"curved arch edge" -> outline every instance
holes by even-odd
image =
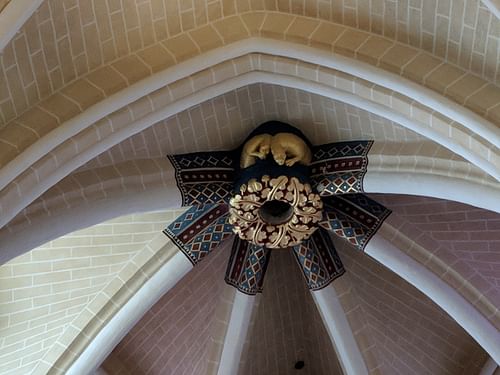
[[[224,375],[237,374],[245,342],[247,338],[252,315],[257,305],[256,301],[259,296],[253,296],[245,294],[238,290],[235,290],[232,308],[230,314],[224,338],[224,341],[217,371],[217,375]]]
[[[486,362],[481,370],[480,374],[478,375],[494,375],[498,367],[497,363],[490,357]]]
[[[442,280],[435,274],[399,249],[381,235],[380,231],[370,240],[364,251],[373,258],[414,286],[438,305],[448,314],[467,332],[471,335],[496,362],[500,362],[500,335],[495,327],[478,311],[456,291]]]
[[[368,375],[369,373],[364,359],[345,313],[338,296],[332,284],[320,290],[310,292],[323,321],[323,323],[329,335],[331,343],[334,347],[345,374]]]
[[[497,166],[473,153],[456,142],[447,138],[438,132],[400,114],[395,113],[388,108],[340,90],[306,80],[287,76],[261,72],[249,72],[198,91],[191,95],[166,106],[133,122],[126,127],[115,132],[106,138],[102,139],[51,172],[39,183],[34,186],[30,187],[30,191],[24,193],[18,202],[12,207],[5,207],[0,222],[0,227],[4,225],[35,199],[65,176],[106,149],[159,121],[211,98],[253,83],[267,83],[286,86],[291,88],[300,89],[353,105],[395,122],[427,137],[455,152],[468,160],[495,178],[500,179],[500,173]]]
[[[166,209],[177,209],[181,207],[181,197],[177,189],[167,189],[162,186],[157,188],[144,190],[140,192],[132,191],[121,194],[114,195],[105,200],[89,201],[81,205],[62,212],[57,215],[45,216],[30,223],[29,227],[17,232],[5,232],[0,235],[0,265],[40,245],[69,233],[124,215]]]
[[[431,197],[455,201],[500,213],[500,190],[491,186],[476,183],[462,179],[453,177],[434,174],[428,174],[415,172],[370,170],[370,163],[366,175],[365,173],[363,184],[365,192],[371,193],[405,194]]]
[[[480,116],[439,94],[407,79],[361,61],[311,47],[289,42],[258,37],[250,37],[207,52],[152,75],[138,82],[92,106],[72,119],[66,122],[38,140],[0,170],[0,190],[29,166],[63,142],[107,115],[168,84],[231,59],[254,53],[260,53],[291,58],[341,71],[374,83],[405,95],[422,104],[465,126],[474,133],[496,147],[500,147],[500,138],[494,125]],[[494,168],[489,168],[490,173],[500,180],[500,173]]]
[[[182,252],[178,251],[155,274],[148,279],[145,283],[116,313],[99,331],[95,337],[66,371],[65,373],[69,375],[78,375],[91,373],[97,369],[114,348],[152,306],[166,293],[177,284],[177,282],[194,267]],[[169,242],[164,245],[168,246]]]
[[[500,1],[498,0],[481,0],[486,7],[493,13],[493,15],[499,19],[500,19]]]
[[[31,17],[44,0],[12,0],[7,5],[0,13],[0,54],[7,45],[30,17]]]
[[[17,227],[7,227],[0,231],[0,265],[7,261],[49,241],[74,231],[123,215],[139,212],[154,211],[160,209],[177,209],[181,207],[182,199],[173,175],[173,170],[169,162],[165,160],[164,169],[153,177],[158,180],[140,190],[128,189],[126,184],[122,186],[123,180],[115,181],[119,189],[108,191],[106,199],[88,199],[83,203],[69,206],[56,212],[42,214],[30,219],[28,224]],[[379,171],[377,164],[370,162],[363,183],[365,193],[390,193],[407,194],[428,196],[456,201],[495,211],[500,212],[499,189],[467,179],[451,177],[446,175],[409,172],[399,170]],[[168,186],[163,182],[168,179]]]

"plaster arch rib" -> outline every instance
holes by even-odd
[[[133,282],[129,287],[123,282],[129,279],[123,279],[118,283],[112,283],[106,293],[107,297],[92,305],[92,314],[85,312],[78,321],[82,327],[91,327],[83,332],[70,329],[60,341],[70,344],[56,344],[50,353],[50,357],[56,359],[49,361],[54,364],[49,373],[72,373],[74,363],[79,370],[98,366],[103,354],[109,352],[119,340],[141,316],[145,310],[133,307],[147,306],[160,297],[164,289],[155,287],[137,288],[140,283]],[[435,273],[416,261],[407,253],[398,247],[402,244],[390,235],[391,229],[387,228],[382,231],[389,235],[384,240],[377,234],[374,245],[368,252],[403,278],[413,284],[454,318],[460,316],[459,322],[465,330],[475,338],[494,358],[498,357],[498,337],[496,328],[488,322],[476,306],[470,305],[449,285],[439,278]],[[148,276],[148,284],[172,286],[176,282],[178,275],[188,271],[191,266],[188,262],[183,266],[183,255],[175,252],[165,239],[157,238],[149,248],[159,252],[154,262],[140,261],[145,265],[139,270]],[[385,253],[377,253],[377,248],[385,248],[389,245],[391,256],[398,261],[385,262]],[[105,307],[107,298],[114,300],[112,311]],[[474,317],[469,324],[463,316]],[[145,294],[145,288],[154,292]],[[147,254],[151,259],[152,253],[150,249]],[[123,275],[128,275],[131,270],[127,270]],[[435,292],[428,292],[428,286]],[[182,272],[173,272],[174,268]],[[96,337],[100,337],[96,341],[92,342]],[[385,243],[380,247],[380,241]],[[67,346],[70,350],[63,350]]]
[[[492,13],[495,9],[483,6],[480,0],[468,0],[458,3],[413,2],[381,3],[360,0],[349,3],[333,1],[306,0],[300,3],[281,1],[215,0],[209,2],[202,0],[181,7],[175,0],[146,0],[137,5],[132,1],[108,4],[92,1],[36,0],[18,0],[8,5],[17,11],[8,15],[6,11],[0,14],[0,38],[2,49],[7,57],[0,68],[0,76],[6,71],[11,70],[11,95],[3,96],[4,104],[0,111],[5,121],[13,118],[26,108],[26,98],[32,103],[45,98],[81,76],[116,59],[165,39],[207,24],[212,24],[228,17],[256,11],[267,12],[278,12],[285,15],[305,16],[356,28],[419,48],[481,76],[491,82],[499,82],[497,59],[498,22]],[[37,87],[33,90],[32,79],[23,68],[16,72],[10,55],[17,53],[26,54],[25,42],[28,42],[27,51],[37,69],[35,80]],[[40,51],[51,56],[44,61]],[[138,24],[143,26],[142,33],[137,30]],[[486,5],[496,2],[483,0]],[[12,83],[22,81],[21,85]]]
[[[185,33],[121,59],[88,75],[32,109],[5,128],[1,135],[3,164],[1,181],[5,184],[11,181],[36,160],[54,149],[62,141],[91,126],[108,114],[141,97],[141,90],[149,92],[164,84],[192,74],[222,61],[216,54],[222,53],[229,57],[255,51],[274,53],[279,49],[276,44],[265,46],[271,40],[283,38],[294,41],[280,52],[281,56],[289,56],[289,51],[300,50],[295,57],[330,67],[352,70],[353,62],[344,56],[349,56],[365,62],[356,63],[355,74],[379,82],[382,89],[402,90],[401,84],[414,100],[431,105],[433,111],[452,111],[452,129],[443,130],[458,138],[470,137],[470,123],[477,124],[473,127],[480,135],[467,138],[472,144],[467,146],[482,154],[486,158],[494,158],[498,142],[495,127],[480,116],[453,103],[455,101],[487,116],[489,108],[495,113],[496,109],[491,104],[497,92],[495,87],[422,52],[390,41],[383,42],[368,33],[356,32],[351,29],[326,22],[276,13],[251,12],[238,16],[232,16],[212,26],[207,26]],[[430,90],[405,80],[412,80],[436,90],[454,99],[450,102]],[[443,127],[443,119],[433,115],[434,127]],[[251,45],[238,51],[238,40]],[[427,60],[427,72],[422,72],[417,69]],[[357,44],[347,43],[350,39],[359,37]],[[171,66],[154,77],[151,73]],[[309,31],[304,33],[304,23],[309,22]],[[203,52],[203,59],[190,58]],[[188,68],[181,62],[189,58]],[[276,21],[284,30],[276,30]],[[129,90],[118,92],[121,88],[128,86]],[[444,72],[454,71],[451,77]],[[215,47],[227,44],[221,50]],[[395,79],[399,74],[406,78]],[[257,36],[267,39],[251,39]],[[381,70],[374,69],[372,65],[378,66]],[[312,47],[301,47],[301,43]]]
[[[137,173],[130,175],[130,181],[123,175],[113,180],[98,180],[95,184],[88,187],[85,203],[81,203],[81,199],[77,199],[73,207],[64,206],[64,210],[53,212],[51,215],[32,220],[30,229],[25,227],[23,231],[0,237],[0,246],[9,251],[18,248],[29,249],[37,244],[29,241],[40,241],[41,236],[52,236],[57,237],[63,234],[53,232],[59,230],[70,231],[122,214],[130,212],[145,211],[153,209],[179,207],[180,201],[177,190],[172,184],[173,179],[169,176],[168,161],[164,160],[151,161],[155,167],[160,169],[163,162],[163,170],[154,174],[146,175],[136,168]],[[403,225],[401,235],[395,236],[392,227],[385,227],[393,244],[424,268],[429,270],[449,288],[461,285],[460,292],[476,312],[491,319],[490,324],[498,321],[497,308],[494,302],[490,302],[485,292],[481,290],[482,280],[473,270],[465,269],[461,264],[459,270],[455,270],[453,266],[446,263],[449,258],[439,259],[448,253],[442,248],[439,253],[435,253],[435,245],[431,246],[432,242],[419,235],[410,243],[409,237],[404,237],[405,221],[398,218],[390,217],[391,225]],[[148,170],[152,169],[146,166],[146,161],[130,161],[135,166],[142,165]],[[475,337],[484,335],[484,333],[477,334],[469,327],[464,327]],[[82,193],[77,182],[75,192],[77,196]],[[106,194],[110,197],[103,201],[99,198]],[[402,235],[407,242],[398,240]],[[105,176],[106,172],[95,174]],[[471,274],[477,275],[473,278],[469,278]],[[494,335],[487,340],[494,340]],[[28,246],[22,241],[28,241]],[[119,170],[128,170],[120,167]],[[106,185],[105,191],[101,188]],[[439,183],[433,182],[438,187]],[[446,272],[440,272],[444,268]],[[3,256],[7,255],[2,251]]]
[[[16,1],[6,0],[0,1],[0,52],[2,52],[6,46],[14,37],[18,31],[22,28],[25,23],[35,12],[41,4],[43,0],[20,0]]]
[[[414,103],[411,99],[383,88],[373,87],[363,80],[330,71],[318,66],[296,62],[286,66],[292,70],[292,76],[275,73],[280,69],[274,61],[262,56],[256,61],[252,60],[252,56],[241,57],[239,61],[242,72],[236,72],[230,62],[229,71],[219,70],[222,66],[218,65],[211,70],[206,70],[185,81],[178,81],[137,101],[101,120],[79,133],[73,128],[82,126],[82,122],[74,121],[66,124],[66,135],[61,136],[60,127],[43,138],[56,148],[34,164],[17,178],[0,193],[4,202],[3,208],[2,224],[6,223],[11,217],[19,212],[21,206],[29,203],[63,176],[114,144],[166,117],[201,101],[215,96],[233,88],[260,81],[296,87],[349,102],[383,116],[390,118],[434,139],[470,159],[493,175],[497,176],[495,146],[490,147],[480,142],[488,142],[484,137],[482,141],[466,134],[466,129],[451,119],[438,115],[430,108]],[[17,173],[15,165],[11,163],[2,169],[4,185]],[[341,87],[338,89],[293,76],[306,73],[311,79],[322,80],[331,80],[330,85]],[[18,167],[24,168],[30,162],[21,156],[18,160]],[[225,79],[220,83],[212,83],[216,74],[222,74]],[[41,154],[49,150],[39,144],[36,153]],[[83,115],[95,116],[96,112],[83,114],[79,120],[90,123]],[[270,70],[272,74],[255,71],[261,68]],[[33,189],[33,179],[39,180],[38,184]],[[177,100],[171,100],[171,95],[181,98]],[[122,96],[118,102],[127,99]],[[77,133],[69,139],[71,133]],[[56,142],[62,142],[58,147]]]
[[[13,222],[0,230],[0,263],[3,263],[37,246],[73,231],[121,215],[152,210],[156,207],[164,209],[175,209],[181,207],[181,198],[175,182],[174,173],[170,162],[165,159],[139,159],[77,172],[64,179],[61,184],[56,185]],[[449,176],[449,169],[436,170],[432,173],[424,173],[437,164],[439,160],[421,155],[417,157],[417,164],[413,164],[415,156],[411,157],[409,168],[414,168],[413,172],[407,172],[401,162],[401,156],[382,154],[376,150],[368,155],[371,160],[364,183],[366,193],[405,193],[453,200],[500,212],[497,197],[499,190],[495,185],[482,184],[466,175]],[[450,169],[463,169],[463,163],[444,160]],[[425,186],[433,186],[426,190]]]
[[[253,52],[262,53],[294,59],[341,71],[409,98],[456,122],[456,132],[472,132],[488,144],[498,147],[499,142],[494,125],[480,115],[488,115],[489,107],[494,111],[498,90],[485,82],[476,81],[464,72],[457,72],[451,77],[444,73],[453,68],[438,60],[426,61],[431,57],[397,44],[382,44],[382,50],[372,51],[369,34],[363,35],[364,43],[370,45],[367,51],[363,51],[363,46],[338,46],[329,44],[331,29],[318,22],[317,29],[323,33],[315,32],[310,39],[305,39],[302,43],[315,48],[303,46],[299,43],[291,43],[272,40],[278,36],[265,30],[259,31],[266,39],[257,39],[243,30],[237,41],[232,40],[228,45],[218,48],[223,43],[221,39],[216,43],[204,41],[193,42],[191,34],[169,40],[98,70],[77,81],[27,112],[5,127],[0,133],[0,140],[4,145],[0,159],[5,173],[3,180],[5,184],[21,172],[16,163],[30,164],[47,152],[53,150],[61,141],[73,136],[101,119],[162,87],[234,58]],[[355,31],[345,28],[336,31],[334,42],[340,44],[345,39],[349,40]],[[21,155],[25,151],[34,154],[28,157]],[[423,64],[427,65],[425,73],[420,71]],[[269,15],[265,20],[273,23],[273,19]],[[490,117],[490,121],[497,121],[496,116]],[[204,56],[187,59],[198,54]],[[245,26],[240,19],[240,29]],[[438,121],[433,126],[443,126]],[[396,59],[393,54],[404,56]]]
[[[57,159],[50,160],[51,157],[56,157],[55,154],[46,159],[41,163],[35,166],[25,177],[31,178],[31,180],[25,180],[24,182],[28,181],[32,184],[36,184],[39,180],[44,178],[43,174],[39,175],[35,173],[28,175],[36,170],[34,168],[38,168],[40,166],[47,167],[48,169],[52,168],[50,164],[55,164],[57,168],[60,166],[59,162],[59,158],[62,154],[57,153]],[[457,97],[452,95],[457,95],[456,90],[454,94],[453,89],[458,82],[463,83],[462,80],[466,81],[470,79],[471,81],[478,82],[473,79],[477,77],[472,77],[467,75],[463,75],[462,78],[457,78],[454,82],[449,82],[448,89],[443,89],[446,93],[446,95],[450,95],[454,100],[462,104],[466,101],[465,98]],[[495,119],[498,118],[498,114],[497,107],[491,106],[487,112],[483,111],[478,107],[474,108],[475,111],[480,111],[482,116],[487,117],[494,122],[499,122]],[[91,142],[87,143],[83,142],[81,144],[77,144],[69,142],[64,145],[69,148],[65,150],[71,149],[74,146],[76,150],[75,156],[83,150],[88,144],[91,144]],[[490,85],[485,85],[480,87],[475,90],[480,92],[484,90],[484,93],[488,93],[495,96],[496,89]],[[12,144],[12,140],[16,137],[7,139],[8,143],[4,143],[1,145],[6,147],[3,149],[8,151],[3,155],[5,156],[11,152],[16,152],[11,149]],[[43,190],[52,186],[52,183],[48,183],[45,187],[39,190],[37,194],[32,192],[32,195],[27,194],[28,200],[33,199],[40,194]],[[68,173],[73,170],[76,166],[81,165],[84,161],[85,158],[81,158],[74,162],[73,166],[67,168]],[[68,99],[68,105],[74,104],[78,106],[86,107],[82,102],[77,104],[70,99],[66,98],[64,99]],[[39,112],[38,111],[38,115],[42,114],[45,115],[52,116],[47,112],[47,108],[45,108]],[[16,189],[19,186],[23,189],[29,185],[21,185],[17,185],[13,184],[12,188]],[[423,56],[428,57],[421,53],[418,53],[414,59],[418,59]],[[458,127],[459,132],[462,132],[462,134],[468,135],[463,128]],[[439,72],[442,67],[443,66],[438,64],[434,69]],[[369,38],[363,46],[367,46],[369,41],[376,39],[371,37]],[[65,114],[57,114],[58,118],[56,122],[60,120],[60,118],[65,116]],[[136,108],[140,108],[140,104],[143,104],[149,100],[145,100],[140,102]],[[53,182],[60,179],[63,175],[60,175],[51,182]],[[86,139],[88,140],[93,136],[89,131],[86,135],[91,137]],[[29,124],[21,129],[25,130],[30,128]],[[435,82],[428,83],[430,82],[421,81],[425,84],[429,84],[431,85]],[[97,132],[93,132],[97,134],[97,138],[99,139],[101,133]],[[116,72],[116,66],[111,69],[112,72]],[[356,57],[358,57],[358,51],[353,52]],[[190,80],[190,84],[196,82],[196,80]],[[473,137],[472,141],[476,143],[477,139]],[[350,81],[355,83],[353,83],[353,88],[357,82],[355,81]],[[112,122],[108,122],[108,126],[112,126]],[[395,96],[388,95],[387,97],[395,98]],[[494,137],[498,132],[494,131],[493,133]],[[8,134],[11,136],[16,133],[13,132]],[[481,147],[481,142],[478,142],[478,147]],[[192,38],[193,34],[189,34],[189,38]],[[25,206],[25,204],[20,204],[19,207]],[[38,169],[38,171],[42,171],[44,169],[42,168]],[[125,85],[129,84],[131,82],[125,82]],[[442,118],[438,117],[438,120],[442,121]],[[35,136],[35,138],[39,136],[38,132]],[[468,93],[473,97],[475,94]],[[344,83],[349,82],[348,80],[345,80]],[[84,147],[79,148],[82,144]],[[266,38],[270,38],[269,34]],[[470,106],[470,102],[466,105]],[[104,93],[101,98],[105,96]],[[370,58],[374,58],[371,55]],[[304,71],[308,71],[305,68]],[[403,76],[405,73],[403,70]],[[461,96],[464,93],[460,93]],[[374,98],[370,98],[371,101]],[[11,127],[10,130],[14,130]],[[96,129],[93,127],[93,131]],[[299,68],[296,66],[297,70]],[[21,148],[25,146],[24,144]],[[21,190],[24,192],[26,190]],[[298,19],[295,19],[293,22]],[[389,101],[392,102],[392,99]],[[48,112],[51,112],[50,109]],[[492,164],[495,165],[495,162]],[[492,129],[496,130],[496,128]],[[436,87],[433,88],[436,89]],[[457,128],[452,128],[455,129]],[[484,146],[483,149],[484,151]],[[5,201],[7,200],[2,200]]]
[[[500,1],[496,0],[482,0],[482,1],[487,8],[499,19],[500,19]]]

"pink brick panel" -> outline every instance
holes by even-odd
[[[420,135],[393,122],[356,107],[318,95],[296,89],[267,84],[253,84],[204,102],[157,123],[112,147],[87,163],[80,169],[90,169],[134,159],[158,158],[168,154],[183,153],[214,149],[231,149],[237,147],[251,130],[258,124],[275,119],[279,116],[281,121],[289,122],[302,129],[314,144],[361,138],[372,139],[387,142],[415,142],[423,139]],[[197,134],[194,137],[190,130]]]
[[[401,217],[432,238],[441,246],[447,249],[451,254],[457,258],[455,269],[459,270],[461,264],[475,271],[475,273],[464,275],[466,279],[476,278],[475,286],[482,285],[481,292],[491,297],[491,302],[500,309],[500,214],[490,211],[469,206],[461,203],[432,198],[403,195],[384,195],[376,195],[377,200],[385,205]],[[477,281],[482,278],[485,282],[481,283]]]
[[[171,290],[166,294],[148,311],[134,328],[125,337],[105,361],[103,366],[110,375],[147,374],[205,375],[212,327],[216,308],[224,286],[224,274],[229,254],[230,245],[224,244],[191,271]]]
[[[273,251],[265,281],[264,290],[255,319],[255,323],[249,337],[249,345],[243,359],[244,367],[240,369],[239,375],[274,374],[292,374],[296,372],[301,374],[316,375],[338,375],[342,374],[335,352],[310,293],[306,288],[305,282],[295,261],[289,251]],[[294,370],[294,364],[299,360],[305,361],[305,366],[301,371]]]
[[[339,252],[344,263],[351,286],[357,296],[367,324],[371,331],[379,363],[384,368],[383,375],[395,374],[416,375],[428,374],[469,375],[479,374],[481,368],[488,356],[476,342],[450,317],[427,297],[405,281],[366,255],[346,246],[339,246]]]

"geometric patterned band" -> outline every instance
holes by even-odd
[[[238,237],[235,237],[230,258],[227,267],[225,279],[226,283],[235,287],[243,293],[250,295],[254,295],[262,292],[264,278],[271,252],[271,250],[257,245],[252,244],[247,241],[242,240]]]
[[[202,206],[193,206],[175,220],[163,231],[177,246],[187,257],[191,262],[195,265],[223,241],[233,235],[232,227],[228,222],[228,208],[226,204],[218,205],[213,204]]]
[[[218,152],[207,152],[176,155],[167,155],[175,170],[175,176],[178,187],[181,193],[183,206],[200,205],[219,203],[227,203],[231,197],[234,178],[234,166],[235,162],[234,153],[229,151],[222,151]]]
[[[346,240],[360,250],[363,250],[369,241],[391,212],[390,210],[373,200],[367,197],[363,194],[347,194],[343,195],[323,198],[324,206],[324,219],[319,225],[332,232],[338,236]]]
[[[272,250],[241,239],[233,234],[233,225],[229,224],[229,200],[233,197],[236,174],[239,169],[240,150],[233,151],[206,152],[167,156],[175,169],[175,178],[182,197],[182,205],[191,207],[163,231],[188,258],[195,265],[223,241],[230,237],[234,237],[232,250],[225,277],[226,282],[246,294],[253,295],[262,292],[265,274]],[[388,209],[362,194],[363,188],[363,179],[366,173],[368,161],[367,154],[374,141],[350,141],[332,143],[312,147],[313,158],[310,167],[310,176],[313,190],[320,194],[323,205],[323,215],[318,228],[309,238],[298,245],[292,247],[294,255],[306,280],[309,290],[317,290],[323,288],[345,272],[341,261],[335,249],[329,231],[346,240],[362,251],[390,213]]]
[[[332,241],[328,233],[320,228],[307,240],[301,244],[297,245],[292,248],[293,252],[306,281],[307,286],[311,290],[318,290],[323,288],[330,284],[333,280],[342,275],[345,271],[341,261],[336,251]]]
[[[363,191],[363,179],[367,169],[368,160],[367,155],[373,141],[351,141],[332,143],[313,147],[313,159],[311,165],[311,177],[315,189],[319,192],[321,196],[327,196],[350,193],[357,193]]]

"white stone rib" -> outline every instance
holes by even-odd
[[[427,174],[414,172],[370,170],[370,164],[368,164],[368,169],[363,182],[364,192],[375,193],[405,194],[431,197],[455,201],[500,213],[500,188],[492,187],[453,177],[434,174]]]
[[[26,22],[38,8],[43,1],[44,0],[11,0],[7,5],[0,13],[0,54],[6,46]]]
[[[367,375],[369,374],[364,360],[346,316],[333,286],[331,284],[320,290],[311,292],[312,295],[329,335],[336,352],[344,374],[349,375]]]
[[[494,375],[497,369],[499,368],[496,362],[490,357],[486,362],[481,371],[479,375]]]
[[[68,233],[123,215],[160,209],[178,209],[181,205],[181,196],[175,181],[173,168],[168,161],[164,162],[171,167],[158,172],[158,184],[151,180],[148,188],[142,191],[123,190],[122,181],[117,179],[118,190],[113,190],[109,181],[105,181],[108,193],[106,200],[91,200],[75,205],[70,201],[68,210],[60,211],[56,214],[44,214],[32,217],[27,225],[0,231],[0,264],[20,255],[29,250]],[[374,193],[386,193],[419,195],[451,200],[498,212],[500,212],[500,188],[479,183],[469,180],[448,176],[434,171],[430,173],[405,172],[397,169],[381,171],[376,163],[370,161],[364,181],[364,191]],[[169,180],[171,184],[165,185],[165,180]]]
[[[463,125],[496,148],[500,147],[500,137],[496,126],[480,116],[439,94],[400,76],[351,58],[306,46],[288,42],[261,38],[249,38],[210,51],[152,75],[103,100],[66,122],[35,142],[0,171],[0,190],[32,164],[60,144],[109,114],[168,84],[228,60],[252,53],[260,53],[297,59],[342,71],[403,94]],[[500,180],[500,173],[494,167],[492,176]],[[299,89],[309,91],[306,83],[311,81],[305,80]]]
[[[500,362],[500,333],[478,310],[467,301],[454,289],[443,281],[434,273],[413,259],[380,235],[381,228],[377,234],[370,240],[365,249],[366,253],[414,286],[438,305],[460,325],[465,331],[469,333],[496,362]]]
[[[114,348],[152,306],[167,292],[176,285],[179,280],[193,268],[191,263],[182,252],[179,251],[152,276],[146,282],[102,328],[96,336],[91,342],[83,351],[67,371],[66,375],[77,375],[90,374],[96,370],[111,352]],[[166,238],[166,246],[173,244]]]
[[[331,87],[299,78],[270,73],[252,71],[196,92],[140,119],[100,140],[77,155],[72,159],[51,172],[37,184],[25,192],[17,203],[9,207],[5,202],[2,206],[0,221],[0,227],[6,224],[25,207],[64,177],[80,166],[116,144],[166,118],[212,98],[248,85],[256,83],[267,83],[304,90],[353,105],[395,122],[416,132],[446,147],[470,161],[475,165],[500,181],[500,172],[498,166],[478,156],[458,143],[436,131],[405,116],[394,112],[387,107]],[[5,170],[1,169],[0,175]]]
[[[250,323],[251,317],[255,303],[256,296],[247,295],[237,290],[235,294],[234,300],[225,337],[217,375],[233,375],[238,373],[239,366],[244,344],[246,340]]]
[[[87,201],[75,208],[70,209],[53,216],[43,216],[32,222],[28,226],[17,232],[8,233],[4,232],[0,237],[0,264],[3,264],[27,251],[67,234],[120,216],[136,213],[167,209],[177,209],[182,205],[178,189],[169,189],[163,186],[152,189],[148,189],[140,192],[132,191],[111,196],[104,200]]]
[[[482,0],[483,4],[491,11],[496,18],[500,19],[500,0]]]

